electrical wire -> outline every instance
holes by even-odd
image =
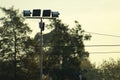
[[[114,44],[116,45],[85,45],[85,47],[120,47],[120,45],[118,44]]]
[[[99,35],[108,36],[115,37],[119,37],[120,39],[120,36],[116,35],[106,34],[93,32],[84,31],[87,33]]]
[[[88,52],[91,54],[117,54],[115,53],[120,54],[120,51],[111,51],[107,52]]]

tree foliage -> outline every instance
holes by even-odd
[[[87,79],[88,80],[119,80],[120,78],[120,74],[119,76],[120,72],[120,59],[119,59],[115,61],[114,59],[111,59],[107,61],[103,61],[103,62],[100,66],[96,67],[94,65],[89,69],[88,70],[85,75],[85,76]]]
[[[104,61],[100,68],[101,75],[101,79],[108,80],[108,79],[111,80],[119,80],[120,78],[120,59],[116,61],[113,59],[112,59],[108,61]]]
[[[24,23],[24,19],[22,15],[19,12],[19,10],[15,10],[14,7],[11,7],[7,9],[8,8],[0,7],[1,10],[5,13],[5,17],[1,17],[0,20],[1,24],[0,29],[0,59],[1,63],[0,68],[0,74],[1,72],[0,79],[3,80],[14,80],[16,75],[18,77],[19,75],[17,74],[21,72],[20,76],[21,75],[23,74],[21,73],[25,73],[24,72],[21,67],[22,61],[21,63],[21,59],[25,58],[26,56],[27,55],[32,53],[33,52],[33,48],[29,45],[29,47],[26,43],[29,39],[30,41],[30,37],[27,35],[33,31],[28,27],[26,23]],[[23,77],[19,78],[20,79]]]
[[[87,59],[89,57],[89,53],[85,51],[84,44],[83,42],[86,38],[87,40],[91,37],[87,35],[86,35],[82,29],[80,24],[76,21],[75,22],[75,28],[69,29],[69,26],[61,22],[61,20],[51,20],[51,23],[46,27],[51,28],[52,31],[50,33],[43,35],[43,41],[44,47],[43,45],[44,52],[43,56],[44,62],[43,61],[44,70],[43,68],[44,73],[48,78],[52,78],[52,80],[67,80],[65,79],[72,80],[79,80],[79,74],[81,70],[81,62],[83,59]],[[35,40],[39,41],[39,39],[38,35],[36,35]]]
[[[27,48],[25,48],[25,46],[24,42],[28,40],[26,39],[29,39],[28,33],[32,31],[30,29],[27,25],[27,24],[24,23],[24,19],[21,14],[17,13],[19,12],[18,10],[14,10],[14,8],[12,7],[8,9],[4,8],[1,7],[1,10],[5,13],[5,17],[2,17],[0,20],[3,25],[0,28],[1,32],[0,33],[1,37],[0,38],[0,46],[1,44],[0,49],[1,49],[0,51],[0,55],[4,57],[4,59],[13,60],[14,53],[15,51],[14,49],[16,48],[17,59],[21,54],[21,53],[26,54],[27,50]]]

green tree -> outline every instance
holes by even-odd
[[[87,80],[102,80],[100,77],[101,74],[99,69],[98,68],[97,69],[95,65],[90,63],[89,61],[87,61],[83,62],[82,66],[83,64],[82,68],[86,68],[84,69],[86,70],[84,76],[85,76]]]
[[[102,65],[101,65],[99,69],[100,69],[100,73],[102,73],[100,77],[100,80],[104,80],[102,79],[107,80],[119,80],[120,78],[120,74],[119,76],[120,72],[120,59],[116,61],[113,59],[112,59],[108,61],[104,61]]]
[[[28,27],[26,23],[24,23],[24,19],[22,15],[19,12],[19,10],[15,10],[14,7],[10,7],[9,9],[2,7],[0,7],[1,10],[5,13],[5,17],[0,18],[1,23],[0,32],[0,58],[2,62],[5,62],[5,65],[2,67],[0,67],[1,68],[5,68],[6,66],[6,69],[0,69],[3,70],[1,73],[2,74],[6,72],[6,77],[3,77],[6,78],[8,77],[7,76],[11,75],[11,78],[8,78],[10,80],[13,80],[15,76],[16,78],[17,68],[15,67],[20,67],[20,59],[26,56],[26,54],[30,54],[33,50],[33,48],[29,46],[25,46],[27,45],[25,44],[28,39],[29,39],[31,38],[27,35],[32,32],[29,27]],[[8,79],[3,79],[3,80],[7,80]],[[9,75],[7,73],[8,71]]]
[[[44,60],[43,64],[44,74],[47,75],[48,78],[52,78],[52,80],[79,80],[79,76],[81,69],[81,62],[83,59],[87,59],[89,55],[89,53],[85,51],[84,46],[83,40],[88,40],[90,37],[90,35],[86,35],[82,29],[80,24],[76,21],[75,22],[75,28],[70,29],[68,28],[69,26],[61,22],[61,20],[51,20],[51,23],[47,27],[52,30],[50,33],[43,35],[43,42],[44,46],[43,48],[44,52],[43,57]],[[36,42],[40,41],[39,40],[39,35],[36,35],[35,38]]]

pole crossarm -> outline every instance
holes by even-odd
[[[24,18],[29,19],[55,19],[57,18],[45,17],[28,17],[30,16]]]

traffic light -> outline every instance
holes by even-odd
[[[52,12],[52,17],[54,18],[59,17],[59,12]]]
[[[24,10],[23,12],[23,16],[31,16],[31,11],[29,10]]]
[[[39,9],[34,9],[33,12],[32,16],[40,16],[41,14],[41,10]]]
[[[43,10],[43,17],[50,17],[51,15],[51,10],[47,9],[49,10]]]

